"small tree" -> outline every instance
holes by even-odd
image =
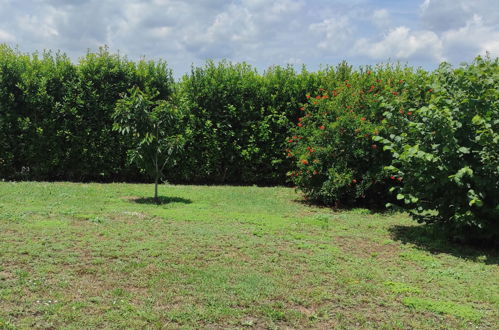
[[[113,116],[114,122],[113,129],[118,131],[122,134],[130,136],[132,143],[129,153],[130,162],[136,162],[140,169],[144,171],[154,179],[155,185],[154,200],[159,204],[158,191],[158,182],[162,178],[165,167],[174,163],[174,155],[181,150],[184,143],[183,131],[181,123],[182,113],[173,103],[163,100],[155,100],[157,94],[142,91],[137,87],[130,89],[128,94],[117,102]]]

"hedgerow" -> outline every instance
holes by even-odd
[[[250,184],[295,184],[310,200],[336,206],[364,205],[379,208],[388,202],[409,211],[417,221],[440,224],[457,235],[498,238],[499,200],[499,81],[498,59],[478,58],[471,64],[454,69],[445,63],[434,73],[398,66],[385,66],[353,68],[345,63],[313,72],[297,71],[292,67],[272,67],[261,74],[246,63],[210,62],[193,69],[176,82],[166,63],[161,61],[131,61],[104,48],[88,54],[75,63],[62,53],[25,54],[0,44],[0,179],[18,180],[129,181],[146,180],[141,169],[127,161],[127,155],[134,144],[134,136],[113,131],[117,106],[132,88],[153,96],[151,104],[170,103],[183,114],[174,124],[183,132],[184,149],[170,161],[176,167],[169,169],[166,179],[175,182]]]

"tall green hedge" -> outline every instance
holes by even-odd
[[[158,91],[161,98],[167,98],[173,93],[174,85],[171,71],[164,62],[132,62],[121,56],[109,53],[104,47],[96,53],[89,53],[74,65],[65,54],[45,52],[40,55],[28,55],[4,46],[0,46],[0,179],[69,180],[83,181],[92,180],[138,180],[142,178],[138,170],[126,161],[127,140],[112,130],[112,115],[117,100],[132,86]]]

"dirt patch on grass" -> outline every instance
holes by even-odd
[[[383,244],[372,241],[373,240],[358,237],[338,236],[334,238],[333,244],[339,247],[346,253],[350,254],[354,256],[363,258],[376,257],[384,259],[389,258],[396,256],[400,253],[400,249],[398,245],[392,244]]]

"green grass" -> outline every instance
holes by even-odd
[[[499,315],[499,258],[496,252],[456,246],[446,241],[427,227],[418,225],[402,214],[372,214],[364,210],[337,212],[304,204],[299,194],[288,188],[178,186],[161,186],[162,205],[151,204],[152,185],[47,183],[0,183],[0,328],[316,328],[497,328]]]

